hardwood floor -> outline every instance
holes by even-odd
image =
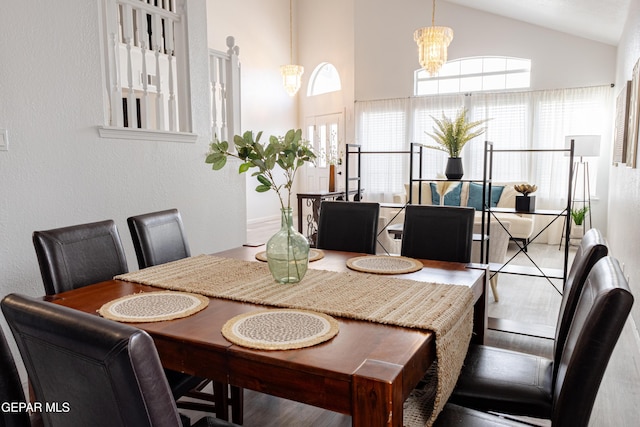
[[[614,426],[637,426],[640,415],[640,340],[635,326],[630,319],[623,331],[617,346],[612,356],[595,403],[589,426],[605,427]],[[545,279],[502,274],[497,282],[501,300],[497,303],[489,296],[488,316],[512,319],[555,327],[561,296]],[[277,398],[245,389],[244,427],[303,427],[341,427],[350,425],[350,417],[295,402]],[[489,331],[486,344],[549,357],[553,350],[553,340],[522,336],[496,331]],[[531,255],[541,266],[557,268],[562,266],[563,251],[559,251],[557,246],[534,244],[529,251]],[[279,228],[279,222],[270,222],[264,225],[253,225],[248,233],[251,243],[264,242]],[[520,255],[513,262],[530,265],[524,256]],[[571,248],[571,254],[575,253],[575,248]],[[201,414],[194,414],[193,420]],[[511,252],[516,246],[510,245]],[[550,425],[543,421],[540,425]]]

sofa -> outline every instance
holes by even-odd
[[[412,183],[412,204],[440,204],[466,206],[472,206],[476,208],[476,223],[481,223],[482,183],[454,181],[438,182],[428,182]],[[534,215],[520,213],[494,212],[495,219],[510,223],[510,230],[511,238],[520,241],[524,244],[528,243],[534,229]],[[499,208],[515,208],[515,198],[518,193],[512,187],[520,182],[510,183],[492,183],[492,206]],[[408,203],[409,185],[405,183],[405,194],[394,194],[394,203],[399,204]],[[440,200],[438,189],[439,184],[443,186],[449,184],[448,192],[444,195],[444,199]],[[400,212],[391,223],[403,223],[404,217]],[[398,212],[384,212],[385,216],[391,218]],[[419,190],[418,183],[421,188],[421,195]]]

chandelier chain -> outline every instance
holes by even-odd
[[[293,63],[293,34],[292,23],[293,19],[292,10],[292,0],[290,0],[289,10],[290,14],[289,18],[290,24],[290,63]],[[434,8],[435,6],[435,0],[434,1]]]
[[[435,25],[435,16],[436,4],[436,0],[433,0],[432,7],[432,27],[436,26]]]

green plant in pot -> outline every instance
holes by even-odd
[[[589,208],[588,206],[585,206],[579,209],[572,209],[571,212],[571,216],[575,224],[575,225],[580,226],[582,225],[584,221]]]
[[[466,143],[485,132],[487,128],[477,128],[489,120],[467,121],[467,109],[461,109],[457,115],[453,120],[443,114],[443,119],[438,119],[432,116],[431,117],[435,122],[436,126],[433,127],[433,133],[425,132],[439,145],[426,147],[446,152],[449,156],[445,172],[448,179],[453,180],[458,180],[462,178],[463,174],[462,160],[460,156],[462,150]]]
[[[205,162],[212,165],[212,169],[219,170],[226,165],[228,157],[240,159],[239,173],[247,172],[252,169],[256,169],[251,176],[256,176],[258,183],[257,192],[275,191],[279,197],[282,213],[280,230],[268,240],[266,249],[268,266],[275,280],[280,283],[298,283],[304,276],[308,268],[309,245],[307,238],[294,229],[291,202],[291,192],[297,171],[306,163],[314,163],[316,156],[308,142],[303,139],[301,129],[291,129],[282,137],[270,136],[267,145],[259,143],[263,132],[258,132],[255,138],[252,131],[248,131],[243,134],[234,136],[233,142],[236,152],[229,151],[229,142],[216,140],[211,143]],[[281,173],[285,183],[279,183],[277,171]]]

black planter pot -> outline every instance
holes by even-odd
[[[454,158],[450,157],[447,162],[445,173],[447,179],[452,180],[460,180],[463,176],[464,171],[463,170],[462,159],[458,157]]]
[[[518,195],[515,199],[516,202],[515,207],[516,212],[535,212],[535,196],[524,196]]]

